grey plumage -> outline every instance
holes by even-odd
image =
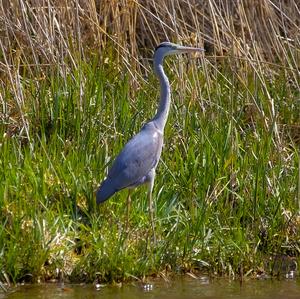
[[[107,177],[103,182],[97,192],[97,202],[98,204],[108,199],[116,192],[125,188],[132,188],[144,183],[150,183],[151,179],[151,170],[156,168],[161,152],[163,139],[162,134],[155,126],[155,122],[150,122],[145,124],[139,133],[132,138],[124,147],[120,154],[116,158],[108,173]]]
[[[163,70],[163,61],[165,56],[174,54],[204,51],[200,48],[185,47],[167,42],[163,42],[155,49],[154,56],[154,70],[160,82],[160,101],[157,113],[154,118],[144,125],[139,133],[132,138],[124,147],[120,154],[116,158],[111,167],[106,178],[101,184],[97,191],[96,198],[97,204],[104,202],[108,199],[115,193],[125,188],[130,188],[138,186],[142,184],[148,184],[148,192],[152,225],[153,230],[154,228],[153,224],[152,192],[155,176],[155,170],[159,161],[163,144],[163,134],[169,111],[170,103],[170,87],[168,79]]]

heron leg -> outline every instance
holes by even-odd
[[[155,171],[154,169],[149,173],[148,178],[148,192],[149,208],[150,218],[152,230],[154,244],[155,243],[156,245],[155,223],[154,222],[154,214],[155,210],[153,201],[152,196],[152,192],[154,184],[155,175]]]
[[[130,189],[128,190],[127,203],[126,219],[126,229],[127,233],[129,229],[129,220],[130,214],[131,200],[130,193],[131,195],[131,191]]]

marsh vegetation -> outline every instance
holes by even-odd
[[[300,132],[299,45],[299,6],[296,1],[218,1],[214,0],[152,1],[38,1],[13,0],[1,2],[0,13],[0,166],[0,279],[2,283],[59,279],[75,281],[122,281],[152,275],[166,277],[174,273],[186,273],[235,276],[277,275],[294,267],[299,257],[300,162],[299,157]],[[98,208],[95,204],[95,190],[105,175],[110,163],[125,143],[155,112],[159,95],[158,84],[151,69],[152,50],[159,42],[167,39],[182,44],[205,47],[205,57],[195,57],[188,61],[183,57],[168,59],[165,65],[172,87],[172,106],[165,132],[165,143],[153,194],[156,205],[156,232],[158,243],[153,248],[147,209],[146,189],[140,188],[133,193],[129,229],[125,228],[126,191],[119,193]]]

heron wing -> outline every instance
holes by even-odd
[[[143,127],[143,129],[127,143],[121,152],[117,157],[108,173],[108,178],[115,187],[117,191],[135,184],[148,174],[151,169],[156,166],[160,157],[162,145],[162,135],[152,124],[148,124]]]

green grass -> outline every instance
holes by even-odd
[[[129,138],[141,128],[142,124],[154,115],[159,94],[155,77],[151,73],[148,83],[141,83],[138,89],[126,70],[113,64],[85,63],[64,78],[58,70],[52,69],[45,78],[38,81],[31,79],[21,82],[25,103],[22,110],[29,124],[30,140],[15,133],[10,122],[0,126],[0,210],[0,269],[0,281],[35,281],[61,277],[76,281],[120,281],[148,275],[166,275],[166,272],[204,271],[212,275],[252,275],[263,272],[274,275],[274,256],[291,256],[299,258],[299,146],[289,133],[288,126],[299,124],[299,90],[289,81],[287,72],[279,71],[270,78],[258,70],[241,75],[230,68],[230,62],[226,61],[217,69],[207,61],[187,66],[186,59],[180,59],[184,75],[175,75],[178,63],[167,63],[173,92],[172,105],[165,133],[165,144],[158,168],[154,191],[156,210],[156,230],[158,244],[153,247],[145,188],[138,188],[132,194],[129,231],[126,230],[126,191],[120,192],[100,207],[96,207],[94,191],[105,176],[109,164]],[[14,107],[13,97],[8,86],[4,91],[7,103]],[[274,100],[274,112],[270,107]]]

